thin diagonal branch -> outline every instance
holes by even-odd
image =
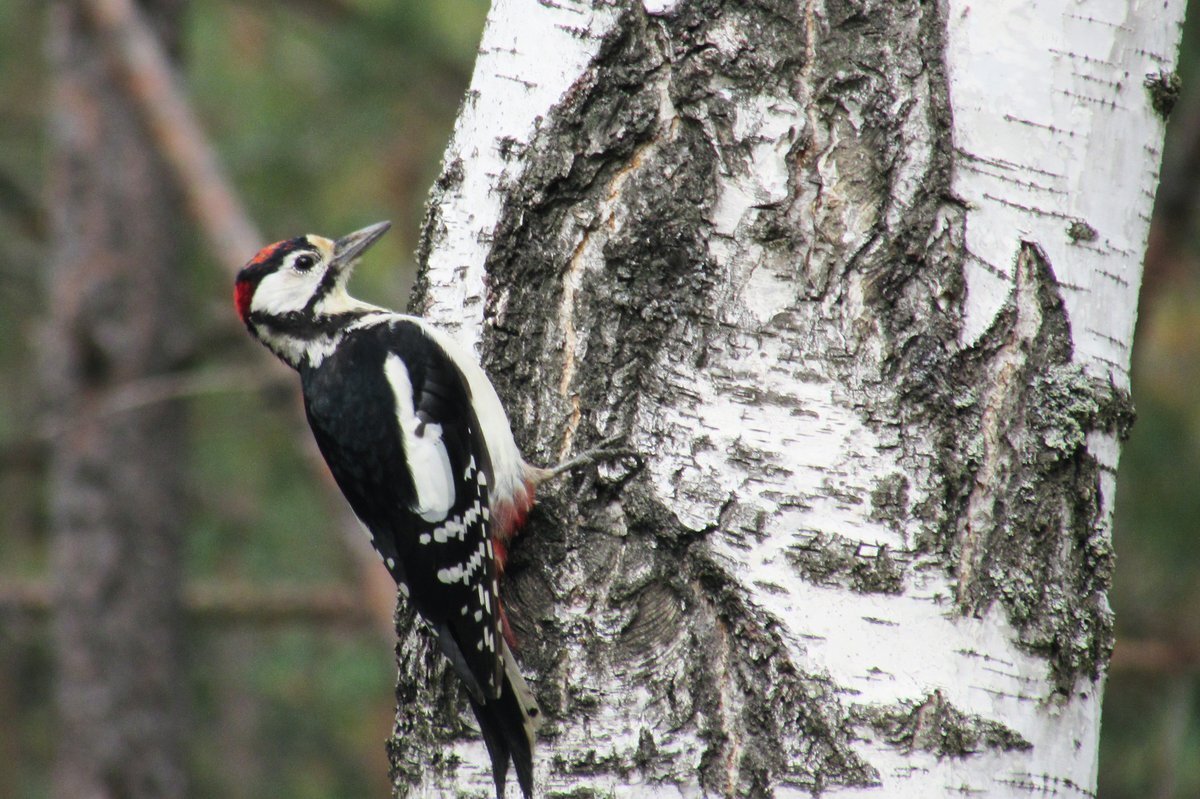
[[[241,202],[185,97],[171,64],[143,16],[131,0],[85,0],[82,4],[92,21],[104,36],[127,92],[137,103],[160,150],[175,173],[190,210],[225,268],[235,272],[262,244],[262,237]]]

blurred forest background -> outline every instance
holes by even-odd
[[[140,384],[117,415],[164,402],[181,407],[186,433],[171,456],[184,459],[181,506],[183,668],[178,677],[188,794],[197,797],[382,797],[390,793],[384,744],[394,715],[390,585],[313,462],[292,384],[269,371],[231,312],[229,274],[194,226],[183,228],[171,276],[184,297],[179,323],[185,342],[170,380]],[[423,204],[469,77],[487,3],[483,0],[211,0],[189,3],[181,20],[177,58],[189,99],[265,242],[309,232],[336,237],[378,219],[396,224],[358,274],[356,295],[396,308],[406,304]],[[1191,14],[1180,63],[1183,92],[1171,118],[1135,345],[1134,392],[1139,418],[1121,459],[1116,537],[1119,560],[1114,591],[1119,641],[1105,695],[1100,788],[1101,799],[1200,797],[1200,318],[1200,104],[1196,14]],[[52,545],[54,535],[48,474],[58,423],[46,413],[45,380],[36,379],[48,332],[53,191],[48,187],[51,78],[45,0],[0,0],[0,561],[0,799],[35,799],[51,795],[51,771],[60,736],[55,720]]]

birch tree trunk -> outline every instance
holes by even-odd
[[[1183,2],[818,2],[494,0],[471,87],[430,204],[415,308],[478,348],[529,459],[548,463],[622,431],[643,458],[578,475],[548,493],[516,546],[504,589],[524,668],[548,718],[536,755],[538,790],[547,796],[807,796],[828,791],[889,797],[1095,795],[1101,687],[1112,640],[1110,526],[1118,445],[1131,420],[1128,367],[1137,296]],[[402,613],[397,725],[391,746],[397,795],[489,795],[488,761],[438,657]]]

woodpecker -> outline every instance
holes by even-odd
[[[344,496],[368,533],[399,589],[432,630],[439,647],[463,683],[490,755],[498,799],[502,799],[510,759],[526,799],[532,792],[534,742],[541,712],[514,660],[498,587],[508,541],[530,510],[537,484],[596,457],[589,453],[549,470],[530,465],[522,458],[497,393],[476,359],[446,334],[420,318],[361,302],[348,295],[346,284],[359,257],[391,227],[384,221],[335,240],[310,234],[266,246],[240,270],[235,283],[235,310],[251,334],[299,374],[307,418],[320,450]]]

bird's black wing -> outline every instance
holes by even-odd
[[[468,383],[448,355],[414,322],[399,320],[353,331],[318,367],[302,374],[308,418],[318,444],[338,484],[409,600],[437,634],[440,646],[478,703],[499,697],[504,677],[496,564],[490,536],[488,457],[471,405]]]

